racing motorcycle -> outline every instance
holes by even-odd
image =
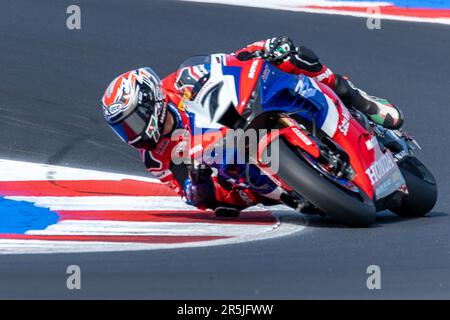
[[[183,98],[182,106],[190,118],[190,135],[203,137],[191,140],[190,156],[196,163],[205,162],[205,151],[224,143],[230,130],[240,130],[246,132],[253,129],[259,131],[256,149],[242,138],[238,143],[247,153],[240,170],[230,172],[226,167],[237,168],[226,164],[218,165],[210,161],[208,165],[216,168],[216,173],[221,179],[238,187],[255,190],[268,197],[276,195],[283,203],[300,212],[313,212],[328,216],[351,227],[364,227],[374,223],[377,211],[390,210],[401,217],[418,217],[427,214],[435,205],[437,198],[437,188],[435,179],[432,174],[413,154],[413,150],[419,147],[414,138],[402,131],[386,129],[370,121],[368,117],[352,108],[347,108],[331,89],[309,77],[284,73],[269,63],[262,52],[256,52],[253,58],[242,62],[232,55],[218,54],[190,57],[178,68],[176,87]],[[212,131],[220,134],[221,140],[204,138]],[[272,171],[273,155],[278,155],[279,163],[276,171]],[[253,178],[257,174],[265,177],[265,183],[256,184]],[[276,150],[268,150],[276,144]]]

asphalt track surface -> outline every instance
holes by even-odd
[[[450,298],[450,168],[449,127],[450,111],[449,86],[450,26],[382,21],[382,30],[368,30],[364,18],[309,14],[215,5],[142,0],[77,1],[82,11],[82,30],[68,31],[65,26],[67,1],[2,0],[0,8],[0,154],[4,158],[138,174],[143,174],[143,168],[136,154],[117,139],[103,122],[98,102],[105,86],[116,74],[138,66],[151,66],[163,75],[169,74],[186,56],[210,52],[228,52],[254,41],[275,35],[285,34],[313,48],[334,71],[351,75],[356,84],[372,93],[388,97],[402,107],[406,115],[406,128],[417,137],[424,150],[418,154],[437,176],[440,192],[438,204],[428,217],[417,219],[400,219],[388,213],[382,214],[370,229],[349,229],[321,219],[300,218],[295,223],[308,225],[304,231],[282,238],[225,246],[140,252],[0,256],[0,298],[263,298]],[[80,265],[82,272],[82,291],[69,291],[66,287],[66,267],[72,264]],[[366,268],[373,264],[380,265],[382,273],[382,290],[368,290]]]

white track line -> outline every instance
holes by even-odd
[[[118,181],[126,179],[157,183],[161,182],[157,179],[148,177],[120,174],[91,170],[74,168],[51,165],[25,162],[10,160],[4,160],[0,159],[0,181],[25,181],[48,180],[113,180]]]
[[[144,236],[213,236],[236,237],[271,231],[278,226],[278,222],[271,225],[248,225],[226,224],[200,223],[157,222],[138,222],[116,221],[88,221],[66,220],[57,224],[51,225],[44,230],[32,230],[25,233],[28,235],[106,235],[110,236],[115,235]]]
[[[72,210],[110,210],[131,211],[150,210],[154,211],[177,210],[183,211],[190,210],[195,210],[195,207],[185,204],[180,198],[172,196],[91,196],[87,197],[79,196],[69,197],[61,196],[38,197],[30,196],[7,196],[6,199],[17,201],[24,201],[33,203],[37,206],[47,208],[53,211]]]

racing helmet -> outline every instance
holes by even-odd
[[[156,146],[161,137],[161,133],[167,114],[167,109],[165,105],[165,94],[160,85],[161,81],[157,75],[151,68],[146,67],[129,71],[119,76],[112,81],[107,88],[102,98],[101,102],[104,116],[109,125],[118,136],[126,143],[136,148],[151,150]]]

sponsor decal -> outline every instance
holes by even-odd
[[[171,175],[172,174],[170,170],[167,170],[155,171],[151,169],[148,170],[148,171],[154,178],[162,180],[163,179]]]
[[[160,137],[160,132],[158,126],[158,121],[157,116],[153,114],[150,118],[149,121],[149,123],[145,131],[146,135],[150,138],[155,140],[153,141],[158,141]]]
[[[409,151],[407,150],[403,150],[399,152],[394,155],[394,157],[398,160],[400,160],[409,155]]]
[[[313,144],[311,140],[297,128],[293,127],[292,130],[301,140],[302,141],[308,146],[312,145]]]
[[[207,95],[212,88],[216,85],[217,85],[218,81],[216,80],[212,80],[210,79],[205,83],[197,93],[197,94],[193,100],[197,102],[198,102],[202,101],[203,97]],[[187,107],[186,103],[185,106]]]
[[[252,63],[248,74],[248,78],[253,79],[255,76],[256,72],[259,62],[260,61],[255,59]]]
[[[103,106],[104,115],[109,119],[121,112],[122,112],[127,109],[127,106],[123,104],[120,102],[118,102],[107,107]]]
[[[390,194],[396,191],[400,191],[406,193],[407,191],[405,181],[399,170],[392,170],[392,173],[390,173],[382,180],[378,184],[375,188],[376,199],[380,199],[385,197]]]
[[[345,136],[347,136],[350,125],[350,117],[351,117],[349,112],[346,107],[342,107],[342,118],[341,122],[338,127],[339,131]]]
[[[390,189],[394,182],[392,178],[390,177],[384,181],[380,183],[381,184],[377,186],[375,190],[375,195],[376,193],[377,197],[380,197],[380,195],[388,194],[390,190]]]
[[[374,185],[382,179],[394,168],[395,164],[395,163],[390,155],[390,153],[385,153],[387,154],[384,154],[377,160],[365,171],[371,182],[373,186]]]
[[[325,79],[331,76],[332,75],[332,71],[331,70],[327,68],[327,70],[321,74],[315,77],[314,79],[315,79],[320,82],[321,82]]]
[[[242,200],[249,206],[253,206],[254,204],[253,202],[244,191],[245,190],[239,189],[238,188],[238,192]]]
[[[171,141],[167,139],[163,139],[157,146],[155,152],[156,154],[161,155],[163,154],[170,142]]]
[[[377,143],[377,138],[375,136],[370,139],[366,141],[366,147],[368,151],[372,150]]]
[[[262,73],[261,79],[262,77],[263,82],[266,82],[269,75],[269,67],[266,63],[266,65]]]
[[[301,78],[299,78],[299,81],[298,81],[296,86],[294,90],[294,91],[300,93],[301,95],[301,91],[303,87],[303,82]]]

